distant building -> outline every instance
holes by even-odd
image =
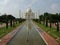
[[[28,19],[34,19],[35,17],[35,15],[32,11],[30,7],[29,10],[28,8],[25,14],[25,18]]]

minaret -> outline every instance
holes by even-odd
[[[19,18],[21,18],[21,10],[19,10]]]

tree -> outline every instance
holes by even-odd
[[[40,15],[39,18],[40,23],[43,22],[44,18],[44,16],[42,15]]]
[[[1,20],[2,18],[2,22],[6,23],[6,28],[8,28],[8,19],[7,14],[3,14],[5,15],[2,15]]]
[[[45,20],[46,24],[46,27],[48,27],[48,17],[49,13],[45,12],[47,13],[44,13]]]
[[[60,17],[58,14],[58,13],[51,15],[51,22],[57,24],[56,27],[57,25],[57,33],[59,31],[59,27]]]
[[[0,22],[2,25],[2,16],[0,16]]]
[[[11,15],[8,15],[8,19],[10,23],[10,27],[12,27],[15,19],[15,17]]]

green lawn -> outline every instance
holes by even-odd
[[[9,26],[7,30],[6,27],[4,27],[0,28],[0,38],[1,38],[5,35],[13,30],[21,24],[17,23],[15,27],[11,27]]]
[[[60,45],[60,32],[57,32],[56,29],[47,27],[46,26],[42,24],[36,23],[39,27],[40,27],[46,32],[54,38],[58,40],[57,41]]]

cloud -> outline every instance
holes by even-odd
[[[5,8],[9,2],[11,0],[1,0],[0,3],[0,9],[2,12],[3,8],[4,10]]]
[[[31,8],[31,6],[35,4],[35,3],[39,1],[40,0],[31,0],[31,3],[29,4],[27,4],[27,8]]]
[[[57,12],[59,12],[59,5],[55,3],[51,5],[51,10],[56,13]]]
[[[32,0],[33,3],[37,2],[39,0]]]
[[[0,3],[0,5],[5,5],[11,0],[1,0]]]

